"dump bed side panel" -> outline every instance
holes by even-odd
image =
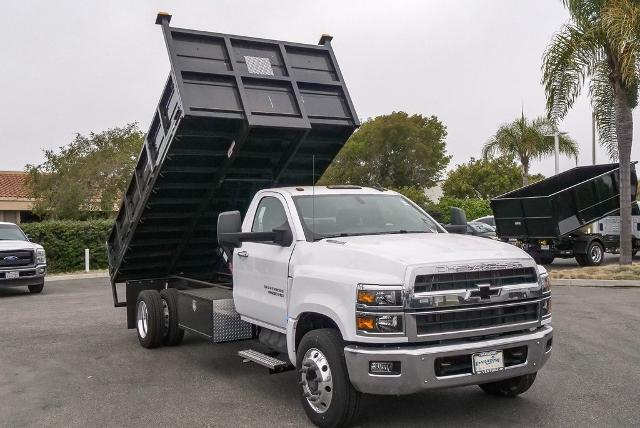
[[[217,247],[216,234],[217,214],[229,210],[245,211],[253,195],[262,188],[278,185],[309,184],[315,182],[323,173],[359,123],[331,46],[330,37],[322,37],[320,45],[309,45],[182,29],[169,26],[169,17],[159,16],[170,58],[171,72],[157,106],[141,153],[107,244],[112,282],[119,282],[147,278],[158,278],[179,274],[195,278],[219,280],[226,270]]]
[[[495,219],[498,237],[506,238],[554,238],[568,234],[609,215],[619,209],[619,164],[604,164],[591,166],[579,167],[492,199],[491,204]],[[635,166],[631,167],[631,178],[632,200],[636,199],[637,185]]]

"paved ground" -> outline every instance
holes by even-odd
[[[51,282],[42,295],[30,295],[20,290],[0,290],[0,426],[190,426],[309,426],[304,413],[299,405],[293,372],[270,376],[262,368],[241,363],[235,352],[245,347],[246,343],[211,345],[189,335],[181,347],[146,350],[139,346],[134,332],[124,328],[125,310],[113,308],[106,279]],[[475,387],[428,392],[405,397],[366,397],[360,426],[384,427],[389,426],[639,426],[640,420],[640,290],[559,287],[554,290],[555,335],[553,356],[531,390],[518,399],[499,399],[488,396]]]

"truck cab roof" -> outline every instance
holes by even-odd
[[[397,195],[398,193],[390,190],[379,188],[364,187],[348,185],[334,185],[332,186],[307,186],[285,187],[273,188],[265,189],[260,192],[276,191],[294,197],[294,196],[309,195],[328,195],[351,194],[373,194],[378,195],[382,194]]]

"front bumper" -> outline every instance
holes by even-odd
[[[10,269],[4,269],[0,270],[0,288],[26,286],[37,285],[43,283],[47,269],[47,265],[35,265],[37,266],[22,267]],[[19,272],[19,277],[10,279],[6,278],[6,272]]]
[[[551,326],[545,326],[532,332],[522,333],[506,337],[481,341],[419,347],[400,346],[393,348],[367,347],[352,345],[345,346],[344,352],[351,383],[359,392],[384,395],[403,395],[430,389],[480,384],[537,372],[547,361],[551,352],[553,330]],[[480,374],[467,373],[444,376],[436,376],[436,359],[444,357],[463,356],[479,352],[527,346],[526,360],[522,363],[510,366],[499,372]],[[390,375],[376,375],[368,373],[370,361],[399,361],[401,368],[400,374]]]

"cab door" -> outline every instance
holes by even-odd
[[[286,247],[270,242],[243,242],[242,247],[235,250],[233,260],[234,284],[233,294],[235,306],[238,313],[247,318],[281,330],[286,328],[287,314],[289,264],[295,244],[295,236],[293,242]],[[250,232],[270,232],[275,228],[288,224],[291,229],[291,220],[284,198],[277,193],[265,193],[260,200],[251,223]]]

